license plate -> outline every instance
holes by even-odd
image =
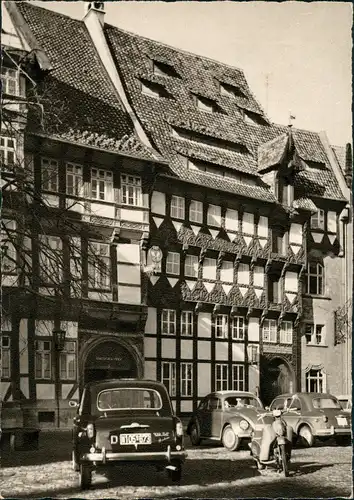
[[[119,439],[120,446],[121,445],[126,445],[147,444],[151,444],[151,434],[149,433],[137,433],[133,434],[120,434]]]
[[[337,419],[338,425],[342,426],[346,426],[347,424],[347,419],[344,417],[337,417]]]

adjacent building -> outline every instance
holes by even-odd
[[[116,377],[144,377],[163,381],[168,388],[178,414],[190,414],[204,395],[213,390],[232,389],[256,391],[267,404],[277,393],[296,390],[327,391],[337,394],[350,392],[352,233],[350,151],[329,145],[326,135],[271,123],[251,91],[242,70],[129,33],[105,23],[103,2],[88,3],[82,22],[26,3],[5,2],[3,88],[7,103],[1,147],[5,169],[21,157],[26,183],[7,181],[18,172],[12,167],[5,178],[3,214],[3,282],[2,374],[3,422],[15,415],[22,420],[22,425],[69,425],[72,414],[68,404],[88,380]]]

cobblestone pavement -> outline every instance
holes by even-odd
[[[42,433],[40,440],[40,450],[30,452],[17,452],[10,455],[3,454],[0,475],[0,492],[4,498],[41,498],[45,497],[66,498],[121,498],[125,500],[136,498],[229,498],[233,497],[244,498],[260,497],[307,498],[325,497],[330,498],[351,497],[351,470],[352,450],[350,446],[340,447],[325,443],[310,449],[296,448],[293,452],[290,478],[285,478],[271,470],[257,471],[247,449],[232,453],[219,446],[205,444],[197,448],[187,445],[189,455],[184,467],[181,484],[172,484],[165,474],[148,467],[141,468],[125,467],[114,469],[109,473],[94,473],[91,489],[82,493],[78,486],[78,474],[72,471],[70,459],[71,448],[70,433],[62,433],[53,434]]]

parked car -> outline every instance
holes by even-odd
[[[97,467],[131,463],[139,465],[153,465],[160,469],[165,469],[172,480],[177,481],[181,480],[182,465],[186,457],[182,422],[174,414],[169,395],[164,385],[156,381],[119,379],[120,380],[107,380],[89,383],[85,386],[74,422],[72,459],[74,470],[80,471],[80,485],[83,490],[91,486],[92,471]]]
[[[351,396],[347,395],[339,395],[341,396],[337,396],[337,398],[343,410],[347,412],[351,413],[352,409],[352,400]]]
[[[345,411],[344,412],[338,400],[333,395],[326,393],[304,393],[300,392],[293,394],[284,394],[276,397],[270,405],[270,410],[279,409],[283,411],[283,419],[291,426],[298,439],[306,446],[313,446],[316,439],[324,440],[334,436],[337,443],[341,444],[350,439],[351,434],[350,419]]]
[[[199,445],[203,439],[209,439],[221,441],[224,447],[231,451],[237,450],[243,440],[250,440],[252,430],[254,427],[260,411],[264,412],[264,408],[261,402],[253,393],[236,391],[219,391],[208,394],[200,403],[197,409],[190,419],[187,428],[187,432],[193,445]]]

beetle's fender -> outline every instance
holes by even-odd
[[[220,438],[221,438],[223,430],[227,425],[230,425],[237,436],[239,434],[241,430],[240,426],[240,422],[241,420],[245,420],[249,423],[250,427],[250,429],[252,429],[252,425],[249,421],[249,420],[243,417],[239,416],[235,416],[227,420],[224,424],[222,430],[221,428]]]
[[[301,420],[301,421],[297,423],[296,428],[294,432],[298,435],[299,431],[300,428],[305,425],[309,427],[311,430],[312,434],[316,434],[315,430],[312,424],[312,423],[309,422],[304,420]]]

